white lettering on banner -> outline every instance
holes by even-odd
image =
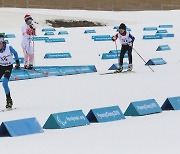
[[[154,103],[152,103],[148,105],[138,106],[136,107],[140,110],[144,110],[156,108],[158,106]]]
[[[59,117],[58,115],[57,118],[58,122],[62,124],[64,126],[68,123],[66,121],[62,121]]]
[[[102,114],[97,113],[97,116],[101,118],[102,119],[103,118],[116,117],[117,115],[121,115],[120,114],[118,110],[111,112],[100,113]]]
[[[73,121],[76,122],[74,121],[86,120],[84,116],[76,116],[72,117],[74,116],[64,118],[67,120],[62,120],[58,117],[60,116],[57,116],[57,121],[63,125],[64,126],[69,122]]]
[[[83,116],[79,116],[71,117],[73,116],[69,117],[66,117],[67,121],[74,121],[85,120],[85,117]]]

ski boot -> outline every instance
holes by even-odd
[[[11,109],[13,104],[12,99],[11,98],[7,98],[6,101],[6,107],[7,109]]]
[[[132,71],[133,67],[133,66],[134,65],[130,64],[129,63],[127,71]]]
[[[31,63],[28,68],[30,70],[34,70],[33,65]]]
[[[28,66],[26,65],[24,65],[24,69],[28,69]]]
[[[121,66],[113,73],[118,73],[122,72],[123,68],[123,66]]]

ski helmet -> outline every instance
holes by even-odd
[[[28,20],[32,21],[33,20],[31,16],[32,15],[26,14],[24,17],[25,21],[30,21]]]
[[[119,29],[123,29],[126,30],[126,25],[123,23],[121,23],[119,27]]]

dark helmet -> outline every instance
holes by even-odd
[[[126,25],[123,23],[121,23],[119,27],[119,29],[123,29],[126,30]]]

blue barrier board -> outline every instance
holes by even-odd
[[[170,45],[162,45],[158,46],[159,47],[155,50],[158,51],[163,51],[170,50],[172,49],[168,46]]]
[[[46,43],[50,43],[59,42],[65,42],[65,39],[63,38],[53,38],[45,40]]]
[[[89,125],[89,122],[86,117],[82,111],[83,110],[76,110],[74,111],[64,112],[51,114],[46,122],[43,127],[45,129],[61,129],[73,127]]]
[[[70,34],[66,31],[61,31],[57,34],[60,35],[65,35]]]
[[[138,101],[130,103],[130,104],[126,110],[124,114],[126,116],[141,116],[151,114],[158,113],[162,112],[162,110],[158,104],[155,99],[150,99],[148,100]]]
[[[35,36],[37,37],[33,37],[33,41],[44,41],[49,39],[49,37],[39,37]]]
[[[12,121],[2,122],[1,126],[0,127],[0,136],[9,136],[13,137],[26,135],[38,133],[42,133],[44,132],[40,125],[36,119],[36,118],[32,117],[34,118],[21,119]]]
[[[153,31],[157,30],[157,27],[145,27],[144,26],[143,31]]]
[[[56,29],[54,28],[43,28],[42,30],[43,32],[52,31],[56,31]]]
[[[166,99],[161,108],[163,109],[161,110],[180,110],[180,96],[176,96],[178,97],[170,97]]]
[[[162,58],[153,58],[149,60],[145,65],[162,65],[168,63]]]
[[[119,107],[120,106],[112,106],[110,107],[105,107],[101,108],[93,109],[90,110],[86,117],[87,117],[87,119],[91,122],[99,122],[97,123],[107,122],[119,120],[125,119],[125,117]]]

